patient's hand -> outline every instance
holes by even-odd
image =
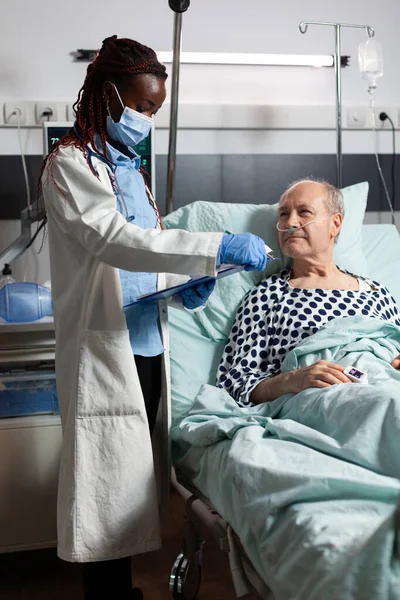
[[[393,360],[391,364],[396,370],[400,370],[400,355]]]
[[[311,387],[324,388],[334,384],[347,383],[351,381],[343,372],[345,367],[341,365],[323,360],[321,360],[313,365],[296,370],[289,373],[291,377],[291,382],[289,379],[289,386],[292,393],[299,392]]]
[[[250,396],[251,402],[258,404],[272,401],[284,394],[291,393],[296,393],[312,387],[323,388],[336,384],[352,382],[343,372],[345,367],[341,365],[323,360],[321,360],[313,365],[277,375],[268,379],[263,380],[255,387]],[[399,358],[399,369],[400,367],[400,356]]]

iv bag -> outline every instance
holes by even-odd
[[[374,39],[368,39],[365,43],[361,43],[359,47],[359,64],[360,72],[363,78],[373,83],[374,84],[377,78],[381,77],[383,74],[383,57],[381,44]]]

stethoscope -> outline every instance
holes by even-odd
[[[93,163],[93,157],[103,162],[108,168],[107,170],[114,193],[118,199],[118,195],[120,196],[124,208],[126,220],[130,221],[134,220],[134,216],[129,217],[127,207],[123,193],[118,183],[115,173],[116,165],[105,157],[96,152],[88,145],[86,145],[86,156],[89,167],[94,175],[99,179],[99,175]],[[74,124],[74,132],[78,139],[83,143],[83,139],[80,133],[76,121]]]
[[[116,169],[116,165],[109,160],[104,156],[96,152],[88,145],[86,145],[87,160],[89,167],[94,175],[99,179],[99,175],[93,164],[93,157],[103,162],[108,167],[107,171],[114,193],[118,200],[120,196],[125,212],[125,217],[128,222],[132,221],[136,218],[132,215],[129,217],[124,195],[115,174]],[[158,223],[162,229],[161,217],[155,200],[149,188],[145,182],[145,189],[150,203],[155,211]],[[75,134],[82,143],[83,139],[80,133],[76,121],[73,128]]]
[[[97,177],[99,177],[99,175],[95,168],[93,164],[93,158],[99,159],[109,167],[113,174],[115,170],[115,165],[105,157],[94,151],[92,149],[89,145],[86,145],[87,158],[89,166],[93,174]],[[83,138],[80,133],[76,121],[73,128],[75,134],[79,141],[83,142]]]

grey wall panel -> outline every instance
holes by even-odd
[[[0,156],[0,219],[19,219],[21,208],[26,207],[26,191],[21,158],[20,156]],[[42,161],[42,156],[26,156],[26,161],[31,193],[31,199],[33,202],[36,198],[37,183]]]
[[[216,202],[273,203],[278,201],[280,196],[289,183],[296,179],[309,176],[321,177],[335,183],[336,159],[334,155],[236,155],[178,155],[177,160],[175,199],[175,208],[200,200]],[[26,193],[20,156],[0,156],[0,219],[19,218],[20,210],[26,203]],[[387,211],[388,207],[386,202],[373,155],[345,155],[343,160],[344,172],[344,185],[349,185],[363,181],[369,181],[370,188],[368,211]],[[156,175],[157,197],[161,212],[165,214],[165,196],[167,169],[167,156],[159,155],[156,161],[157,171]],[[30,180],[32,200],[36,198],[36,188],[42,160],[42,156],[27,156],[27,164]],[[381,155],[382,166],[391,193],[391,155]],[[400,163],[397,155],[396,183],[400,192]]]
[[[220,155],[179,155],[177,157],[174,208],[179,208],[194,201],[201,200],[215,202],[222,201],[223,193],[223,173],[222,166],[224,157]],[[167,163],[167,156],[161,155],[156,157],[156,192],[157,200],[161,213],[165,215],[166,197]]]
[[[367,208],[368,211],[381,211],[385,212],[390,210],[376,164],[376,160],[374,155],[347,155],[343,163],[344,179],[346,185],[351,185],[363,181],[368,181],[370,185]],[[389,194],[392,195],[391,171],[392,155],[382,155],[379,157]],[[398,210],[400,206],[400,156],[396,155],[396,180],[397,200],[395,204],[395,209]]]
[[[334,157],[328,156],[259,155],[243,156],[233,155],[229,156],[225,155],[223,159],[223,201],[228,202],[263,203],[274,203],[278,201],[282,193],[290,183],[297,179],[312,175],[316,177],[324,177],[331,181],[334,176]]]
[[[179,155],[177,159],[177,176],[174,205],[175,209],[197,200],[255,203],[276,203],[289,183],[297,179],[312,176],[325,179],[335,184],[336,178],[336,157],[331,155],[237,155],[209,156]],[[380,180],[373,155],[345,155],[343,160],[344,170],[344,187],[363,181],[369,181],[370,189],[367,211],[385,211],[389,210]],[[158,156],[157,161],[157,197],[161,212],[165,212],[165,187],[167,163],[167,156]],[[381,162],[390,194],[391,192],[391,155],[381,155]],[[396,156],[396,189],[400,191],[400,158]],[[219,179],[216,171],[217,167],[221,169]]]

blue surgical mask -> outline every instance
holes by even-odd
[[[134,146],[138,144],[149,135],[154,121],[149,117],[138,112],[124,105],[118,90],[115,85],[113,85],[123,108],[123,111],[121,116],[119,122],[114,122],[110,115],[107,118],[107,131],[111,138],[127,146]]]

